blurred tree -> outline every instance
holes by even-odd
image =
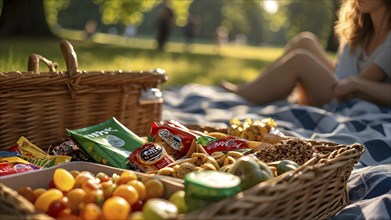
[[[316,1],[291,1],[287,6],[286,12],[287,20],[286,24],[288,37],[289,39],[293,37],[297,34],[302,31],[308,31],[312,32],[318,36],[325,47],[328,37],[330,34],[330,25],[332,22],[332,14],[334,13],[333,2],[329,0],[318,0]]]
[[[331,28],[329,36],[327,42],[326,50],[330,51],[335,52],[337,51],[339,46],[339,42],[336,36],[334,29],[335,22],[337,21],[338,17],[337,18],[337,13],[339,9],[341,2],[341,0],[333,0],[333,10],[334,12],[332,17]]]
[[[0,34],[5,35],[41,36],[54,36],[52,30],[57,24],[57,16],[59,11],[67,7],[70,0],[0,0],[2,8],[0,22]],[[161,0],[150,0],[146,1],[124,0],[118,1],[108,0],[91,0],[100,6],[101,15],[101,19],[104,24],[115,24],[120,23],[126,25],[130,24],[135,25],[139,25],[143,19],[143,13],[150,10],[161,2]],[[184,25],[187,19],[188,13],[188,8],[193,0],[182,0],[180,1],[173,1],[172,5],[177,15],[176,23],[180,25]],[[90,0],[78,0],[81,1],[92,1]]]
[[[189,13],[196,15],[201,17],[201,23],[198,28],[198,37],[200,38],[209,39],[209,41],[213,41],[215,35],[215,31],[217,27],[221,24],[224,18],[222,11],[224,0],[205,1],[199,0],[194,0],[190,6]]]
[[[264,23],[263,12],[258,0],[249,0],[245,1],[225,1],[222,9],[222,13],[224,17],[222,23],[226,25],[230,29],[231,37],[235,37],[239,35],[245,35],[249,43],[255,44],[259,44],[265,40],[263,35],[265,31],[264,28]]]
[[[144,13],[152,9],[160,4],[163,0],[152,0],[144,1],[124,0],[119,1],[105,0],[93,0],[96,4],[100,5],[101,17],[103,23],[107,25],[120,23],[124,25],[132,25],[139,26],[144,19]],[[176,24],[182,27],[186,23],[188,15],[188,9],[193,0],[184,0],[178,1],[174,0],[171,1],[172,7],[175,12],[176,16]]]
[[[217,27],[221,25],[229,30],[229,39],[234,40],[237,35],[245,35],[250,44],[258,44],[263,41],[267,26],[264,21],[262,9],[259,4],[260,0],[215,0],[211,1],[199,0],[193,0],[189,8],[189,14],[201,17],[201,22],[197,29],[197,39],[205,42],[209,42],[213,41]],[[148,25],[143,22],[142,27],[146,27]],[[181,32],[177,32],[178,36],[181,36]]]
[[[44,8],[44,0],[2,0],[2,7],[0,21],[0,34],[3,35],[37,36],[54,36],[46,20]],[[51,1],[46,3],[49,3],[52,11],[56,12],[58,8],[60,8],[66,4],[67,0],[58,1]],[[54,19],[57,16],[53,16]]]
[[[200,16],[202,20],[197,31],[197,38],[212,42],[216,29],[219,25],[223,25],[231,31],[229,37],[232,41],[236,35],[245,35],[250,44],[271,43],[285,44],[287,40],[299,32],[304,30],[311,31],[318,35],[323,43],[330,50],[334,50],[338,44],[334,37],[333,26],[336,19],[335,14],[341,0],[319,0],[315,1],[293,0],[275,1],[279,6],[277,11],[273,13],[263,10],[262,5],[273,0],[215,0],[211,1],[199,0],[172,0],[172,6],[176,14],[176,21],[177,29],[173,32],[173,37],[182,38],[182,32],[180,28],[186,24],[188,15],[191,14]],[[91,19],[96,20],[98,27],[97,31],[108,32],[104,28],[113,27],[122,28],[128,25],[138,26],[138,34],[152,36],[155,29],[155,18],[162,0],[54,0],[0,0],[1,15],[0,20],[0,35],[50,36],[58,25],[60,18],[62,27],[77,29],[82,29],[87,21]],[[62,16],[66,10],[68,15]]]
[[[268,12],[268,13],[264,13],[264,24],[265,28],[269,31],[265,31],[264,35],[266,43],[267,42],[273,44],[281,45],[285,45],[288,39],[286,32],[286,24],[288,17],[287,19],[286,12],[286,5],[290,3],[287,1],[280,1],[276,2],[276,11],[273,12],[275,13],[270,13],[267,10],[267,6],[265,5],[268,1],[262,1],[261,4],[264,9],[264,11]]]
[[[62,28],[71,29],[82,30],[85,28],[85,24],[90,20],[95,20],[97,23],[99,29],[102,26],[102,22],[100,21],[101,15],[100,17],[99,5],[95,4],[92,0],[71,0],[65,10],[61,10],[58,14],[58,23]]]

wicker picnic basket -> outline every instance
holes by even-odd
[[[28,62],[28,72],[0,72],[0,147],[4,147],[14,145],[20,136],[24,136],[38,146],[48,145],[66,136],[65,130],[81,128],[93,125],[114,117],[118,119],[121,123],[140,136],[146,135],[149,131],[151,122],[161,120],[162,112],[162,97],[153,98],[149,94],[153,91],[158,94],[157,88],[168,79],[163,70],[157,69],[149,71],[79,71],[77,57],[72,45],[67,40],[61,40],[60,46],[66,65],[67,71],[57,71],[57,64],[37,54],[30,55]],[[49,72],[39,73],[39,65],[41,61],[49,67]]]
[[[238,194],[234,197],[226,199],[190,213],[181,216],[180,219],[292,219],[324,219],[334,216],[347,205],[349,200],[348,195],[347,183],[354,165],[358,162],[360,157],[364,152],[364,147],[360,144],[343,145],[331,142],[298,139],[294,137],[286,137],[278,146],[285,145],[285,149],[279,148],[274,152],[267,152],[265,158],[270,156],[270,161],[265,162],[273,161],[277,158],[282,158],[294,160],[304,158],[303,152],[306,150],[296,150],[300,148],[304,149],[303,143],[310,146],[319,153],[306,155],[307,160],[297,169],[286,173],[259,184],[249,189]],[[223,131],[227,129],[215,129],[208,127],[202,127],[202,130],[215,131]],[[188,126],[193,129],[200,130],[199,126]],[[287,148],[293,155],[287,153]],[[257,155],[257,151],[253,154]]]

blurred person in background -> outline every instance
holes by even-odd
[[[218,50],[221,46],[221,45],[226,44],[229,42],[229,30],[225,26],[221,25],[216,28],[215,37],[215,43]]]
[[[340,102],[356,98],[386,106],[391,106],[391,15],[391,0],[344,0],[339,11],[339,17],[335,29],[340,41],[340,46],[336,62],[331,61],[315,34],[304,32],[295,37],[286,45],[283,55],[278,59],[258,77],[254,80],[240,85],[236,85],[226,81],[221,82],[222,87],[237,94],[252,103],[260,105],[289,97],[292,93],[296,97],[295,102],[302,105],[321,106],[335,100]]]
[[[164,0],[162,9],[160,11],[157,22],[157,33],[156,37],[157,45],[157,49],[161,50],[165,50],[165,45],[168,40],[170,34],[173,27],[175,23],[175,14],[172,8],[171,7],[171,1],[169,0]]]
[[[192,43],[195,36],[195,32],[196,26],[198,26],[201,22],[201,18],[198,16],[190,14],[188,18],[187,24],[183,27],[183,31],[185,42],[185,46],[184,50],[187,51],[190,49]]]
[[[91,38],[95,32],[97,28],[97,22],[95,20],[91,19],[92,20],[88,20],[85,25],[84,29],[85,33],[85,40],[87,40]]]

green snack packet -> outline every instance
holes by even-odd
[[[96,125],[84,128],[73,130],[67,129],[68,135],[73,137],[86,152],[98,163],[108,165],[119,168],[130,169],[129,155],[136,149],[144,144],[145,142],[142,138],[135,134],[113,117],[113,118]]]

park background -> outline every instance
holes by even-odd
[[[329,52],[330,57],[334,58],[338,45],[333,29],[340,1],[334,0],[170,0],[175,13],[175,23],[165,51],[156,50],[155,38],[157,17],[163,1],[151,0],[0,0],[1,15],[0,20],[0,72],[27,70],[27,58],[32,53],[37,53],[59,64],[59,70],[65,70],[65,64],[59,48],[60,39],[68,39],[73,45],[78,56],[79,70],[147,70],[157,68],[165,69],[169,79],[163,87],[183,85],[187,83],[198,83],[207,85],[216,84],[223,79],[238,83],[253,79],[282,53],[283,47],[293,36],[302,31],[309,31],[318,35],[322,44]],[[190,17],[196,18],[195,36],[190,47],[186,47],[183,31]],[[223,26],[227,33],[220,46],[216,45],[216,30]],[[85,31],[86,25],[92,21],[96,24],[92,35],[87,36]],[[41,65],[41,72],[48,71]]]

